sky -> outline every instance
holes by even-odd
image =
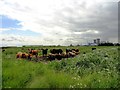
[[[89,42],[93,42],[93,39],[100,38],[102,42],[103,41],[107,41],[114,42],[114,43],[118,42],[118,1],[120,0],[0,0],[0,7],[1,5],[0,12],[0,36],[2,43],[2,45],[69,45],[71,44],[76,45],[81,44],[85,44]]]

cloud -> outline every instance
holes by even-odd
[[[46,37],[48,36],[44,36],[41,38],[37,36],[25,36],[10,34],[11,35],[5,34],[4,35],[0,35],[0,36],[2,39],[2,43],[5,44],[10,44],[14,45],[15,43],[15,45],[19,44],[24,45],[35,45],[33,44],[42,45],[56,45],[60,44],[60,45],[64,43],[65,38],[63,39],[59,38],[61,39],[56,38],[58,39],[50,38]]]
[[[21,26],[19,30],[30,30],[34,32],[40,33],[41,35],[34,38],[33,36],[29,37],[23,37],[32,40],[31,42],[26,40],[26,44],[28,42],[32,44],[33,40],[35,44],[64,44],[68,45],[72,43],[77,44],[78,44],[82,42],[86,42],[87,40],[91,40],[95,38],[100,38],[103,40],[117,41],[117,34],[118,30],[117,26],[118,14],[117,8],[118,10],[117,1],[119,0],[114,0],[115,2],[106,2],[103,0],[92,0],[94,1],[88,0],[50,0],[52,1],[46,0],[40,0],[35,2],[35,0],[5,0],[0,1],[1,5],[0,12],[1,15],[5,15],[14,20],[18,20],[19,21],[19,25]],[[20,36],[16,36],[17,39]],[[113,0],[109,0],[109,1],[113,1]]]

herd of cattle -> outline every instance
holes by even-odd
[[[49,52],[51,53],[48,53],[48,49],[37,49],[39,50],[32,49],[28,49],[28,51],[26,52],[20,52],[16,53],[16,58],[28,59],[29,60],[35,59],[35,61],[44,60],[51,60],[49,61],[54,60],[56,60],[54,59],[60,60],[64,58],[69,58],[74,57],[79,54],[80,54],[80,53],[79,49],[66,49],[65,53],[62,49],[50,49]],[[6,51],[5,48],[2,48],[1,51],[4,52]],[[97,49],[94,47],[90,49],[95,50]],[[43,53],[42,54],[40,57],[39,53]],[[20,49],[23,50],[24,50],[24,48]],[[85,54],[85,52],[82,53]]]
[[[45,59],[51,60],[49,61],[53,60],[58,59],[56,60],[61,60],[63,58],[67,58],[74,57],[80,53],[79,49],[66,49],[65,53],[62,49],[50,49],[50,53],[48,53],[48,49],[41,49],[37,50],[33,49],[28,49],[28,53],[19,52],[16,54],[16,58],[21,58],[25,59],[32,60],[32,58],[36,58],[37,62],[40,58],[42,61],[43,57]],[[42,56],[37,55],[39,54],[37,53],[42,52]]]

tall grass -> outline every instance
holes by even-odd
[[[41,62],[37,62],[29,61],[21,59],[17,59],[15,58],[15,54],[19,51],[21,51],[21,48],[8,48],[2,55],[2,70],[3,68],[2,77],[2,82],[3,88],[111,88],[109,87],[118,88],[119,86],[119,71],[118,66],[119,68],[118,60],[118,56],[117,47],[95,47],[98,49],[94,51],[91,50],[92,47],[68,47],[71,48],[79,48],[81,53],[81,54],[73,58],[64,59],[60,61],[59,60],[51,61],[47,61],[47,63]],[[64,51],[66,47],[40,47],[40,48],[63,48]],[[23,51],[27,51],[28,47]],[[39,47],[37,47],[35,48],[38,49],[39,49]]]

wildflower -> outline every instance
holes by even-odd
[[[106,71],[109,71],[109,69],[106,69]]]
[[[86,87],[86,84],[84,84],[84,87]]]
[[[115,69],[116,69],[116,67],[112,67]]]
[[[109,75],[111,72],[108,72]]]
[[[75,87],[75,85],[72,86]]]
[[[99,71],[98,74],[100,73]]]
[[[73,78],[76,79],[76,77]]]
[[[98,80],[99,83],[101,80]]]
[[[76,79],[76,77],[71,78],[74,79]]]
[[[72,84],[70,87],[71,88],[73,88]]]
[[[80,83],[80,86],[82,86],[82,83]]]

